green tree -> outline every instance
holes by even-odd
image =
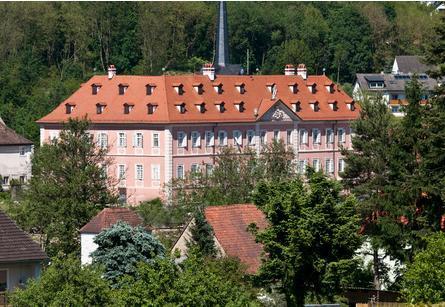
[[[106,157],[107,149],[99,148],[92,140],[88,132],[89,123],[85,120],[70,120],[64,127],[58,139],[44,145],[38,149],[32,159],[32,176],[23,204],[17,207],[18,211],[17,218],[24,228],[42,235],[44,239],[44,245],[49,255],[56,255],[59,251],[63,254],[69,254],[73,252],[79,252],[80,247],[78,230],[84,225],[101,209],[107,204],[115,200],[112,190],[113,182],[104,175],[104,169],[112,162]]]
[[[426,303],[430,304],[435,303],[439,303],[445,301],[445,233],[436,233],[427,239],[427,245],[426,249],[416,254],[412,263],[408,264],[406,272],[404,275],[402,285],[402,292],[406,300],[411,303]]]
[[[215,244],[213,236],[213,230],[209,223],[206,220],[203,211],[198,209],[195,213],[193,218],[194,224],[190,227],[191,236],[191,240],[187,244],[188,248],[196,249],[195,251],[204,256],[215,256],[216,254]]]
[[[91,254],[93,260],[93,264],[97,264],[102,265],[105,269],[104,277],[115,284],[122,275],[134,275],[136,271],[136,264],[139,262],[153,263],[157,257],[165,257],[165,250],[163,246],[152,234],[140,227],[132,227],[124,222],[119,221],[111,227],[103,231],[95,237],[94,241],[98,246],[96,250]]]
[[[12,306],[22,307],[29,306],[94,306],[113,306],[114,302],[109,283],[101,277],[102,272],[96,268],[89,266],[81,266],[80,262],[75,256],[71,256],[64,259],[54,259],[47,269],[44,270],[39,280],[30,280],[27,284],[25,289],[18,289],[13,292],[11,296],[11,301]]]
[[[310,170],[307,175],[308,179],[307,185],[299,179],[277,182],[263,182],[258,185],[254,198],[255,203],[265,214],[270,226],[263,231],[257,234],[257,238],[264,246],[264,251],[268,256],[264,261],[259,273],[259,281],[268,284],[279,281],[281,290],[285,295],[288,306],[304,306],[305,298],[312,294],[319,303],[322,297],[332,299],[339,290],[336,286],[340,282],[334,283],[327,275],[332,276],[331,271],[334,265],[351,260],[356,250],[361,245],[361,240],[358,234],[359,218],[356,212],[357,201],[351,195],[345,198],[340,195],[341,188],[337,182],[328,179],[321,173]]]

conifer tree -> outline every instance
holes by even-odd
[[[194,223],[190,230],[192,236],[191,241],[187,242],[187,247],[193,249],[201,255],[204,256],[208,256],[212,257],[216,255],[215,243],[213,237],[213,232],[212,227],[208,224],[202,211],[202,210],[197,209],[194,215]]]

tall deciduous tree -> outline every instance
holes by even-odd
[[[254,201],[265,214],[270,226],[257,234],[257,238],[264,246],[264,250],[267,256],[261,268],[259,277],[262,282],[269,283],[280,281],[280,285],[289,306],[303,306],[307,296],[312,293],[319,302],[322,297],[332,298],[339,290],[328,276],[332,277],[332,269],[343,262],[351,262],[356,250],[361,245],[361,240],[358,234],[359,218],[356,212],[356,201],[353,196],[345,197],[340,196],[340,185],[336,182],[327,178],[323,174],[309,171],[307,185],[298,179],[290,181],[272,182],[263,182],[259,184],[254,197]]]

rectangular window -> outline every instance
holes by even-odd
[[[327,160],[326,158],[325,168],[325,172],[326,174],[330,174],[334,173],[334,165],[333,160],[328,158]]]
[[[4,185],[8,185],[9,183],[9,176],[3,176],[2,179],[2,184]]]
[[[273,134],[274,138],[274,141],[278,141],[279,139],[279,130],[274,130]]]
[[[152,170],[151,168],[152,173],[151,176],[152,180],[160,180],[160,166],[158,165],[152,165]]]
[[[7,284],[7,272],[8,274],[7,270],[0,270],[0,292],[4,292],[8,289]]]
[[[287,130],[286,139],[287,144],[290,145],[292,144],[292,130]]]
[[[344,143],[345,141],[345,130],[343,128],[339,128],[338,131],[338,142],[340,143]]]
[[[214,133],[211,131],[207,131],[205,132],[205,136],[206,146],[209,147],[214,146]]]
[[[343,159],[339,159],[338,164],[338,172],[340,173],[344,172],[345,163]]]
[[[26,152],[25,148],[26,147],[22,146],[20,148],[20,156],[24,156]]]
[[[118,179],[121,180],[125,180],[126,175],[125,166],[126,165],[118,165]]]
[[[266,132],[267,134],[266,130],[261,130],[260,133],[260,143],[261,145],[265,145],[267,141],[266,138]]]
[[[320,169],[320,160],[318,159],[313,159],[312,162],[312,166],[314,170],[314,171],[318,172]]]
[[[254,146],[255,144],[255,131],[253,130],[248,130],[247,133],[247,142],[249,146]]]
[[[143,180],[143,165],[139,164],[137,164],[136,167],[136,179],[139,180]]]
[[[313,144],[319,144],[321,143],[321,139],[320,130],[316,128],[314,128],[313,130],[312,128],[312,132]]]
[[[192,143],[192,147],[200,147],[201,145],[200,134],[201,133],[197,131],[193,131],[191,135]]]
[[[242,146],[242,135],[241,131],[238,130],[234,130],[233,133],[234,145]]]
[[[300,144],[308,144],[308,133],[306,129],[300,129]]]
[[[185,132],[178,132],[178,147],[179,147],[183,148],[187,146],[187,136]]]
[[[24,184],[25,182],[26,177],[24,176],[20,176],[19,178],[19,182],[20,184]]]
[[[152,143],[153,141],[153,146],[154,148],[158,148],[160,144],[159,143],[159,133],[153,133],[153,138]]]
[[[298,167],[298,172],[301,174],[305,174],[306,172],[307,160],[299,160]]]
[[[191,173],[198,173],[199,171],[199,164],[193,163],[191,166]]]
[[[139,132],[134,135],[134,139],[133,146],[137,148],[143,148],[143,134],[140,132]]]
[[[126,133],[122,132],[119,132],[118,137],[118,147],[123,148],[125,148],[127,146]]]
[[[326,128],[326,143],[329,144],[333,144],[334,142],[334,136],[333,129],[328,128],[327,130]]]
[[[177,168],[177,178],[179,179],[183,179],[184,177],[184,166],[182,165],[178,165]]]
[[[213,165],[211,164],[206,164],[206,175],[209,176],[212,174],[213,170]]]
[[[98,146],[103,149],[106,148],[107,148],[108,144],[108,138],[106,133],[99,133],[98,136]]]
[[[219,146],[227,146],[227,132],[223,130],[219,131],[218,134]]]

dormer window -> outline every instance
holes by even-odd
[[[156,85],[152,83],[148,83],[150,84],[146,84],[146,95],[152,95],[155,87],[156,87]]]
[[[71,114],[75,107],[75,104],[71,104],[67,103],[66,105],[65,103],[66,110],[66,114]]]
[[[330,110],[336,111],[338,110],[338,106],[337,101],[333,100],[329,101],[328,100],[329,107],[332,109]]]
[[[96,84],[92,84],[92,95],[97,95],[97,94],[100,90],[102,85],[101,84],[95,83]]]
[[[348,108],[350,111],[354,111],[356,109],[355,102],[353,101],[347,101],[346,103]]]
[[[126,103],[124,105],[124,114],[129,114],[133,109],[134,108],[134,104]]]
[[[128,89],[128,84],[119,84],[119,95],[124,95]]]
[[[213,85],[214,89],[217,94],[222,94],[222,84],[220,83],[214,83]]]
[[[184,84],[178,83],[174,84],[173,85],[173,86],[175,90],[178,95],[183,95],[184,92],[183,85]]]
[[[176,107],[178,111],[182,114],[184,114],[186,111],[186,107],[185,103],[179,103],[181,104],[176,104]]]
[[[326,89],[328,92],[329,93],[334,93],[334,83],[330,82],[327,82],[325,85]]]
[[[102,114],[104,111],[106,104],[97,103],[96,106],[96,114]]]
[[[147,105],[147,114],[154,114],[154,113],[156,110],[158,106],[157,104],[149,103]]]
[[[235,86],[238,91],[240,94],[244,94],[245,92],[245,84],[243,83],[236,83]]]
[[[219,112],[221,113],[225,112],[225,103],[223,102],[216,102],[215,104]]]
[[[319,109],[319,105],[318,101],[311,101],[310,104],[311,108],[314,112],[318,112],[320,108]]]
[[[237,102],[234,104],[236,109],[241,113],[244,112],[245,108],[244,106],[244,102],[242,101],[238,102]]]
[[[312,82],[311,82],[307,84],[309,91],[314,94],[316,91],[316,83]]]
[[[201,113],[205,113],[206,109],[205,107],[205,103],[203,101],[202,103],[196,104],[196,106],[199,112]]]
[[[296,94],[298,91],[298,84],[294,82],[290,83],[288,85],[289,87],[289,91],[290,89],[291,93]]]
[[[300,111],[301,109],[301,105],[300,101],[296,101],[298,102],[292,103],[292,110],[296,113]]]
[[[369,82],[368,84],[370,89],[371,88],[384,88],[384,82],[382,81],[372,81],[374,82]]]
[[[197,83],[193,84],[194,89],[198,95],[202,95],[203,93],[203,84],[201,83]]]
[[[275,83],[267,83],[266,85],[268,90],[269,90],[270,93],[272,93],[275,87]]]

